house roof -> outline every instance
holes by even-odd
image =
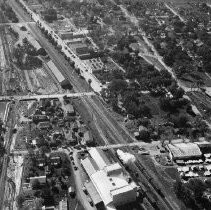
[[[46,183],[46,176],[38,176],[34,177],[30,177],[30,183],[35,180],[38,180],[41,184]]]

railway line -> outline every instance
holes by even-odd
[[[108,110],[106,109],[98,96],[93,96],[89,98],[82,98],[81,101],[88,112],[94,115],[95,122],[98,126],[99,131],[103,133],[107,140],[105,143],[107,144],[122,143],[130,143],[136,140],[118,123],[116,121]],[[70,81],[74,88],[75,92],[85,92],[89,87],[83,83],[79,81],[78,75],[75,73],[70,65],[65,65],[66,61],[64,58],[52,44],[50,44],[48,38],[44,37],[42,33],[37,26],[33,24],[29,24],[28,26],[32,32],[34,36],[46,50],[53,61],[64,76]],[[162,196],[162,192],[158,192],[155,185],[152,184],[149,179],[150,179],[147,175],[142,169],[142,165],[138,160],[134,165],[134,166],[138,174],[141,178],[141,184],[143,179],[144,186],[147,190],[145,198],[146,198],[148,203],[150,203],[154,209],[161,209],[171,210],[175,209],[166,198]],[[28,16],[18,4],[14,1],[10,1],[10,5],[11,5],[18,16],[20,16],[22,20],[28,21]],[[158,203],[155,207],[155,202]],[[154,203],[153,198],[155,201]]]
[[[140,191],[139,191],[143,200],[147,200],[147,205],[149,204],[150,202],[151,208],[158,210],[175,210],[175,209],[179,210],[179,207],[175,206],[174,204],[174,207],[162,190],[158,185],[158,184],[153,178],[148,171],[146,167],[142,162],[139,157],[135,154],[131,148],[126,148],[126,151],[136,156],[136,161],[128,166],[129,171],[133,172],[132,173],[133,178],[137,181],[138,186],[140,187]]]
[[[107,138],[109,143],[132,142],[136,140],[118,123],[116,121],[111,115],[105,108],[100,100],[97,95],[90,98],[85,98],[81,99],[84,105],[88,112],[92,113],[95,115],[97,123],[101,124],[100,128],[101,128],[103,133],[108,130],[113,134]],[[35,37],[45,49],[47,51],[51,58],[63,75],[66,78],[70,81],[76,93],[77,92],[83,92],[90,88],[87,83],[85,86],[84,83],[80,82],[77,74],[75,73],[70,65],[66,65],[66,61],[62,55],[43,35],[38,27],[34,24],[29,24],[29,27]],[[19,17],[23,20],[25,19],[27,22],[29,18],[24,16],[28,16],[16,2],[10,1],[11,6],[12,6]],[[106,132],[108,136],[108,132]]]
[[[9,158],[10,152],[10,147],[12,140],[12,135],[13,135],[12,131],[15,124],[15,120],[13,111],[11,111],[10,116],[11,117],[9,122],[7,126],[9,126],[9,130],[7,132],[8,135],[5,135],[5,139],[4,137],[5,143],[5,149],[6,153],[5,153],[3,158],[2,165],[0,181],[0,209],[4,209],[4,201],[7,195],[6,191],[5,193],[6,187],[7,185],[8,187],[7,178],[7,171]],[[11,75],[12,65],[11,67],[12,56],[10,50],[8,41],[6,36],[5,25],[0,25],[0,37],[2,40],[3,48],[6,60],[6,68],[9,68],[10,72],[9,72]],[[0,23],[6,23],[4,15],[1,11],[0,14]],[[9,191],[8,190],[9,194],[11,192],[11,197],[14,201],[14,194],[13,192]]]

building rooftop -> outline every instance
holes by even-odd
[[[81,159],[81,163],[87,174],[90,176],[98,170],[98,168],[94,161],[89,157],[86,158],[82,160]]]
[[[91,148],[89,151],[89,153],[92,158],[92,160],[93,158],[96,164],[99,168],[100,169],[102,169],[107,166],[111,164],[107,157],[106,156],[101,149],[97,148]]]
[[[38,176],[34,177],[30,177],[30,184],[31,182],[31,185],[34,180],[38,180],[40,183],[41,184],[47,183],[46,182],[46,176]]]
[[[86,188],[89,194],[93,201],[94,205],[98,204],[98,203],[102,202],[102,200],[100,196],[92,182],[85,182],[84,185]]]
[[[115,176],[109,177],[104,170],[100,170],[93,174],[92,174],[90,178],[101,197],[105,205],[107,205],[113,203],[113,198],[115,195],[124,193],[129,192],[127,193],[134,191],[134,188],[130,185],[128,183],[124,177],[120,175],[119,176]]]
[[[106,175],[118,174],[122,173],[122,168],[119,163],[116,163],[109,165],[104,168],[104,171],[108,174]]]
[[[63,201],[62,199],[59,203],[59,210],[67,210],[68,208],[67,201],[65,198]]]
[[[171,153],[174,159],[180,159],[194,157],[200,157],[202,154],[197,144],[193,143],[179,143],[177,144],[168,144],[167,146]]]

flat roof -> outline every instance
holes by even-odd
[[[124,178],[123,176],[115,176],[109,177],[104,170],[100,170],[93,174],[92,174],[90,178],[101,197],[105,205],[111,204],[113,202],[112,193],[115,195],[116,194],[121,194],[127,192],[131,192],[133,189],[134,188],[130,185],[128,183]]]
[[[89,176],[90,176],[98,170],[98,168],[96,164],[94,162],[90,157],[88,157],[86,158],[82,160],[81,159],[81,163],[84,169],[88,175]]]
[[[86,181],[84,184],[84,185],[86,188],[93,201],[94,205],[95,205],[102,202],[102,200],[100,196],[93,183],[91,181],[87,183]]]
[[[54,75],[59,82],[61,82],[66,79],[64,77],[55,65],[53,61],[51,59],[47,64],[50,69],[51,69]]]
[[[91,148],[89,151],[89,153],[92,158],[95,162],[99,168],[99,169],[103,169],[106,165],[107,166],[111,164],[110,162],[102,150],[98,148]]]
[[[119,163],[116,163],[109,165],[104,168],[104,170],[108,173],[110,173],[118,171],[118,172],[123,170],[122,169],[122,168]]]

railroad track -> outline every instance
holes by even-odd
[[[12,117],[10,122],[10,126],[8,132],[8,136],[5,136],[5,147],[6,153],[3,158],[2,170],[0,180],[0,209],[4,209],[4,201],[6,196],[5,189],[6,184],[7,180],[7,170],[10,152],[10,147],[12,140],[13,131],[13,127],[15,123],[15,121],[14,117]],[[10,69],[11,70],[12,68],[11,64],[12,56],[10,50],[8,41],[6,36],[5,27],[4,25],[0,25],[0,35],[2,40],[3,48],[6,60],[6,64]],[[2,12],[0,12],[0,23],[4,23],[5,22],[5,18]],[[11,115],[13,114],[11,113],[10,113]],[[11,75],[11,71],[10,72]],[[13,194],[12,196],[14,196]]]
[[[136,160],[135,163],[134,163],[129,166],[129,170],[136,171],[137,173],[133,174],[134,178],[139,180],[138,184],[142,190],[143,196],[144,197],[145,197],[154,209],[159,210],[175,210],[175,209],[179,210],[180,209],[174,206],[175,207],[173,207],[169,200],[166,197],[162,190],[158,185],[158,184],[149,173],[146,166],[142,163],[140,159],[134,152],[131,148],[126,148],[127,152],[128,152],[135,155],[136,156]]]
[[[93,113],[94,115],[100,130],[108,135],[108,143],[110,144],[123,142],[122,143],[134,142],[135,140],[128,132],[123,129],[121,125],[119,125],[102,104],[98,96],[94,96],[90,99],[86,98],[81,99],[84,106],[88,112]],[[46,38],[44,38],[40,31],[37,31],[38,27],[34,25],[29,25],[30,28],[34,35],[40,42],[40,43],[46,50],[61,72],[72,84],[75,91],[78,92],[84,91],[84,85],[81,85],[80,81],[78,81],[78,75],[72,71],[70,74],[70,66],[65,66],[65,60],[62,56],[58,56],[58,52],[54,47],[54,50],[52,46]],[[155,187],[151,185],[145,176],[140,169],[140,163],[135,163],[138,165],[135,165],[136,169],[142,178],[146,182],[144,182],[148,189],[152,191],[154,196],[163,208],[163,209],[172,210],[174,209],[169,203],[156,192]],[[15,11],[20,14],[24,20],[25,13],[24,15],[23,9],[14,2],[11,3],[15,9]]]

